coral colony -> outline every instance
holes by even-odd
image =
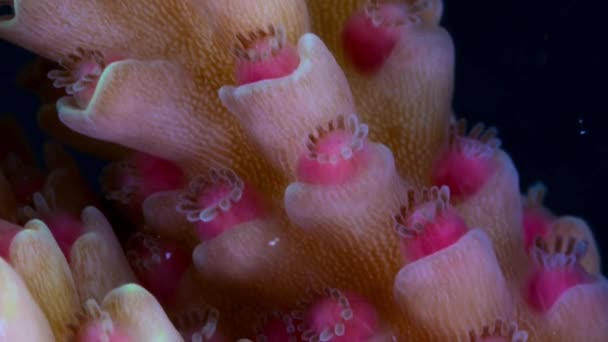
[[[0,37],[43,56],[23,73],[21,83],[37,93],[43,104],[38,114],[41,126],[58,140],[110,162],[102,173],[103,200],[88,188],[75,162],[56,141],[45,146],[46,169],[37,168],[20,129],[9,118],[2,121],[0,143],[0,341],[420,341],[608,341],[608,284],[600,272],[599,253],[590,229],[582,219],[557,216],[543,206],[544,189],[537,185],[521,196],[516,168],[501,147],[496,130],[480,124],[468,125],[451,110],[455,51],[449,34],[439,24],[443,8],[441,0],[370,1],[362,0],[64,0],[60,1],[2,0],[0,5],[13,11],[0,17]]]

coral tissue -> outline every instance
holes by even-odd
[[[1,0],[0,37],[41,56],[22,72],[21,83],[40,97],[39,124],[55,139],[44,146],[45,168],[37,165],[24,135],[12,118],[0,121],[0,341],[215,341],[293,342],[298,341],[608,341],[608,283],[601,273],[599,255],[590,227],[580,218],[556,215],[543,205],[545,189],[537,184],[521,195],[517,171],[502,147],[495,128],[479,124],[469,125],[452,111],[454,48],[450,34],[441,26],[442,0],[201,0],[61,1]],[[79,167],[60,142],[108,161],[100,179],[103,197],[91,190]]]

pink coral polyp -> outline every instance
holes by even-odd
[[[297,172],[298,180],[309,184],[332,185],[341,185],[351,180],[364,170],[370,159],[370,153],[374,153],[369,147],[367,141],[368,127],[364,124],[360,124],[354,114],[347,118],[341,117],[329,123],[327,127],[321,127],[314,133],[309,135],[307,143],[308,151],[300,159],[297,166]]]
[[[494,128],[486,130],[481,123],[472,128],[468,135],[465,135],[466,127],[462,120],[457,125],[453,125],[448,148],[439,158],[436,162],[432,176],[433,184],[449,186],[452,196],[456,199],[462,199],[473,195],[483,187],[493,174],[497,167],[494,159],[496,150],[500,143],[496,137],[496,132]]]
[[[295,48],[290,42],[286,40],[284,29],[280,27],[276,28],[271,25],[267,31],[259,30],[250,32],[247,37],[240,34],[237,36],[242,46],[235,48],[235,54],[237,58],[235,73],[235,77],[237,84],[242,85],[255,82],[262,80],[279,78],[289,75],[296,69],[299,64],[299,57]]]
[[[191,183],[188,190],[181,197],[177,210],[186,215],[188,221],[195,223],[199,238],[203,241],[212,239],[227,230],[241,223],[263,217],[265,213],[263,201],[259,194],[249,185],[245,184],[232,170],[224,169],[212,170],[208,178],[200,177],[195,178]]]
[[[434,187],[429,190],[425,189],[421,195],[412,191],[408,193],[410,200],[407,207],[402,207],[401,213],[395,217],[397,231],[403,240],[402,245],[407,261],[412,262],[441,250],[455,243],[467,232],[468,228],[463,220],[455,210],[449,206],[449,192],[447,187],[439,188]]]
[[[595,281],[594,277],[587,273],[579,263],[578,259],[586,253],[587,243],[583,241],[579,241],[569,247],[563,245],[565,250],[569,248],[571,250],[549,252],[542,250],[538,247],[534,247],[532,254],[537,266],[535,270],[528,281],[525,298],[530,306],[536,311],[543,312],[549,310],[560,297],[571,288],[580,285],[593,282]]]
[[[378,1],[369,1],[372,2],[363,9],[358,11],[351,16],[346,23],[342,35],[343,47],[352,64],[361,72],[370,73],[380,68],[391,53],[401,36],[405,34],[404,25],[408,19],[407,6],[404,4],[391,3],[387,4],[378,4]]]
[[[98,80],[109,63],[119,60],[121,59],[116,57],[110,58],[104,56],[100,51],[92,50],[86,50],[80,47],[73,53],[69,54],[60,60],[59,64],[65,69],[61,70],[53,70],[48,73],[48,77],[53,81],[53,86],[57,88],[65,88],[65,92],[73,98],[76,104],[82,108],[86,108],[95,93]]]
[[[357,294],[340,291],[336,289],[327,289],[327,296],[317,299],[307,310],[304,317],[304,326],[308,328],[303,333],[302,340],[309,341],[328,341],[345,342],[349,341],[356,342],[361,342],[370,340],[378,331],[378,319],[376,311],[373,307]]]

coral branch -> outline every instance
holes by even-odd
[[[305,249],[294,253],[293,249],[302,247],[282,229],[280,221],[273,219],[262,220],[258,219],[240,224],[225,232],[220,236],[202,243],[195,249],[193,256],[197,269],[204,280],[212,281],[217,286],[243,290],[242,296],[249,302],[252,298],[263,299],[265,309],[288,305],[309,286],[307,277],[314,268],[307,256]]]
[[[186,216],[176,210],[176,208],[180,202],[183,195],[183,190],[170,191],[157,193],[150,196],[143,202],[142,207],[143,215],[147,230],[160,236],[179,241],[188,246],[193,247],[199,242],[199,238],[191,222],[187,220]]]
[[[343,67],[347,65],[343,43],[343,33],[345,24],[359,13],[368,14],[377,26],[387,19],[383,15],[389,14],[392,20],[399,18],[400,22],[389,21],[390,25],[402,25],[406,22],[417,23],[432,30],[436,29],[443,14],[443,0],[416,0],[394,1],[372,0],[307,0],[311,14],[311,21],[313,32],[316,32],[327,45],[332,53]],[[397,14],[392,9],[396,7],[400,7]],[[381,10],[389,8],[388,14]],[[349,69],[348,73],[353,72]]]
[[[385,3],[376,1],[327,1],[309,0],[313,15],[313,27],[320,35],[345,71],[350,83],[361,118],[371,125],[370,137],[385,144],[393,151],[400,172],[417,184],[429,184],[428,175],[435,155],[445,142],[450,117],[453,86],[454,49],[449,33],[437,25],[442,12],[442,1],[410,1]],[[345,36],[340,34],[349,16],[365,4],[379,7],[376,11],[383,15],[397,16],[402,19],[391,30],[389,38],[395,40],[389,54],[384,57],[382,65],[375,68],[374,73],[361,73],[346,60],[342,42],[345,38],[352,42],[352,34],[373,35],[368,28]],[[376,44],[381,37],[367,41],[372,45],[365,43],[358,49],[367,52],[377,50]],[[398,12],[387,14],[383,7],[401,7],[387,12]]]
[[[296,163],[304,146],[307,135],[317,127],[340,115],[349,115],[355,112],[350,89],[342,72],[329,52],[317,36],[307,34],[301,37],[297,47],[300,57],[300,66],[290,75],[283,78],[254,83],[237,87],[229,86],[222,87],[219,94],[223,103],[240,121],[249,136],[259,149],[282,174],[292,180],[295,178]]]
[[[2,310],[0,310],[0,338],[7,341],[32,341],[49,342],[56,341],[46,318],[28,291],[22,279],[3,258],[0,258],[0,302],[2,306]]]
[[[60,142],[75,148],[81,151],[106,160],[114,160],[126,157],[132,151],[122,146],[91,138],[74,131],[61,122],[58,116],[57,108],[55,103],[41,106],[37,114],[38,125],[48,134],[52,136]]]
[[[545,322],[538,324],[543,328],[540,340],[561,342],[572,341],[602,341],[608,334],[608,328],[604,323],[608,318],[608,284],[604,279],[595,283],[577,286],[566,292],[558,302],[556,302],[552,309],[544,315]]]
[[[181,342],[183,340],[179,333],[171,323],[160,305],[150,293],[138,285],[132,284],[127,284],[113,290],[107,294],[103,301],[102,306],[103,310],[109,314],[117,325],[122,327],[129,332],[129,336],[134,340],[139,341],[152,341],[157,340],[171,342]],[[146,315],[141,315],[144,311]]]
[[[587,245],[583,240],[570,244],[561,244],[557,246],[543,246],[555,248],[547,252],[538,247],[534,248],[532,256],[536,266],[527,283],[525,295],[528,305],[527,309],[522,313],[539,328],[538,339],[542,341],[602,341],[608,333],[608,329],[605,324],[600,324],[608,318],[608,283],[605,278],[588,274],[581,266],[579,260],[585,254]]]
[[[406,185],[397,174],[392,156],[389,150],[383,145],[366,142],[365,150],[357,152],[364,154],[363,162],[350,174],[346,181],[338,185],[332,183],[326,184],[311,183],[301,180],[288,186],[285,192],[285,207],[289,218],[314,240],[327,242],[329,250],[319,249],[318,259],[325,264],[324,268],[331,272],[334,286],[351,289],[374,300],[374,305],[380,310],[385,310],[386,299],[390,297],[390,280],[397,271],[401,262],[398,242],[391,228],[391,217],[404,199]]]
[[[32,220],[26,225],[24,230],[17,234],[13,240],[10,249],[10,262],[17,272],[22,277],[30,292],[48,319],[56,339],[61,340],[69,339],[71,333],[69,326],[75,322],[79,303],[76,288],[68,264],[45,224],[38,220]]]
[[[74,242],[70,254],[70,265],[81,302],[91,299],[101,301],[105,295],[115,288],[127,283],[134,282],[135,278],[119,243],[108,221],[99,210],[93,207],[88,207],[83,210],[81,218],[86,233],[81,236]]]
[[[115,229],[97,208],[101,204],[73,159],[55,143],[44,145],[45,170],[39,168],[25,136],[14,120],[0,119],[0,217],[26,227],[0,220],[0,340],[224,342],[228,341],[257,342],[383,341],[607,341],[608,284],[601,272],[596,240],[584,220],[556,216],[543,206],[544,186],[534,186],[524,198],[519,193],[518,175],[508,155],[500,149],[495,129],[478,124],[468,131],[463,120],[457,121],[451,106],[454,82],[454,46],[449,33],[439,25],[444,9],[443,0],[0,0],[0,37],[42,55],[20,75],[20,84],[35,93],[43,103],[37,118],[45,130],[80,149],[111,160],[102,177],[103,192],[119,210],[110,214]]]
[[[191,35],[184,36],[181,32],[192,32],[194,36],[203,34],[207,26],[199,27],[191,23],[202,20],[200,14],[186,3],[161,1],[145,2],[136,1],[126,2],[107,2],[70,0],[59,3],[49,2],[44,4],[34,0],[13,0],[15,16],[11,18],[0,18],[0,37],[22,46],[31,51],[56,61],[65,55],[71,53],[78,47],[89,50],[101,50],[112,49],[116,51],[128,51],[132,57],[149,58],[156,58],[169,55],[182,61],[195,60],[188,48],[193,44]],[[162,32],[156,29],[163,26]],[[181,18],[190,20],[175,20]]]
[[[522,278],[525,274],[526,257],[523,234],[522,223],[523,222],[521,197],[519,192],[518,175],[509,157],[500,150],[495,150],[491,157],[495,170],[486,180],[479,190],[473,195],[455,204],[457,211],[461,214],[468,226],[473,227],[479,227],[488,233],[494,245],[495,251],[504,274],[509,281],[521,285]]]
[[[145,62],[132,60],[111,63],[104,71],[91,101],[86,108],[79,108],[72,98],[65,97],[58,101],[59,118],[71,128],[84,134],[100,139],[113,142],[176,162],[187,170],[191,170],[215,163],[230,163],[230,153],[231,137],[214,116],[201,116],[204,111],[205,105],[203,100],[195,98],[195,86],[191,77],[176,64],[160,61]],[[166,131],[171,126],[171,132]]]
[[[411,321],[410,340],[466,340],[470,330],[483,326],[492,317],[514,317],[515,310],[507,283],[501,272],[492,248],[492,244],[483,230],[473,229],[450,247],[405,266],[398,274],[395,281],[395,298],[402,311]],[[474,309],[470,303],[475,303]]]

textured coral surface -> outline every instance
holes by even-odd
[[[592,231],[580,217],[557,216],[543,206],[545,189],[537,184],[521,195],[516,167],[502,148],[495,128],[468,123],[453,112],[454,47],[449,33],[439,24],[444,10],[442,0],[185,0],[163,1],[66,0],[62,1],[0,0],[12,13],[0,15],[0,37],[42,56],[24,72],[23,82],[40,97],[39,123],[59,141],[108,161],[101,178],[104,200],[89,189],[75,160],[55,141],[44,146],[45,169],[37,166],[21,129],[10,118],[0,122],[0,341],[387,341],[608,341],[608,288]]]

